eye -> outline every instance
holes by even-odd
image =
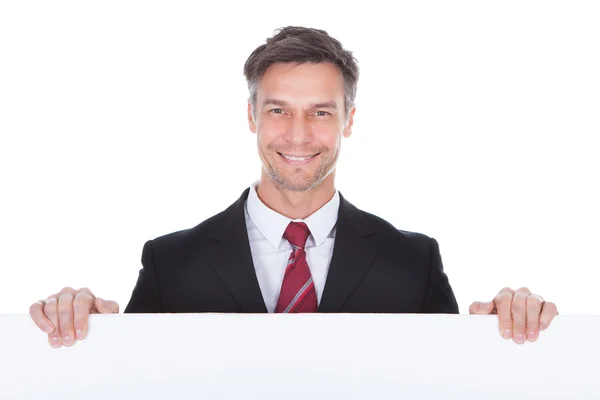
[[[329,112],[323,111],[317,111],[315,114],[318,116],[325,116],[332,115]]]
[[[283,114],[284,112],[283,110],[279,108],[274,108],[276,109],[271,109],[269,112],[276,114]]]

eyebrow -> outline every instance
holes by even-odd
[[[312,103],[309,108],[328,108],[336,110],[338,109],[336,102],[332,101],[327,101],[329,102]],[[280,106],[284,107],[289,105],[289,103],[285,101],[276,99],[272,99],[268,98],[263,101],[263,106],[268,105],[273,105]]]

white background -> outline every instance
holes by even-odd
[[[3,2],[0,6],[0,313],[27,313],[30,304],[67,286],[88,286],[99,296],[117,300],[124,310],[138,275],[142,245],[148,239],[193,226],[230,205],[261,172],[254,136],[248,129],[246,118],[247,87],[241,70],[248,55],[280,26],[301,25],[325,29],[355,54],[361,69],[353,136],[343,142],[336,187],[356,206],[386,219],[401,229],[422,232],[439,240],[445,267],[464,314],[473,300],[490,300],[503,286],[525,286],[557,304],[561,314],[600,314],[598,295],[600,224],[598,183],[600,167],[596,140],[600,130],[600,14],[597,2],[459,1],[422,1],[390,5],[386,2],[190,2],[123,1]]]

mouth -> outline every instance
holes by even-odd
[[[321,153],[317,153],[312,155],[305,155],[301,156],[295,155],[289,155],[282,153],[277,153],[287,162],[293,164],[305,164],[309,162],[320,154]]]

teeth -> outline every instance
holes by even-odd
[[[314,156],[302,157],[296,157],[290,156],[283,154],[281,155],[283,156],[287,159],[295,161],[304,161],[313,157]]]

